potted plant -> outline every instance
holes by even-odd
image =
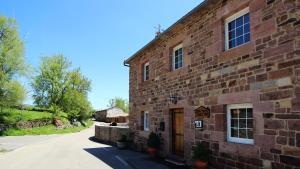
[[[127,147],[128,142],[127,137],[125,134],[123,134],[121,135],[119,140],[117,140],[117,146],[119,149],[123,149]]]
[[[148,138],[147,143],[148,149],[148,153],[149,153],[151,157],[155,157],[160,146],[160,139],[158,135],[152,132],[151,132]]]
[[[193,150],[193,155],[192,157],[194,161],[195,168],[198,169],[206,169],[208,165],[209,153],[207,148],[205,148],[203,144],[197,144],[197,145],[194,151]]]

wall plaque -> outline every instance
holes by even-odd
[[[195,128],[203,128],[203,121],[202,120],[199,120],[195,121]]]
[[[202,106],[201,106],[194,110],[195,112],[195,119],[198,120],[205,118],[209,118],[210,116],[210,109],[206,107]]]

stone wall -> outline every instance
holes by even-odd
[[[5,124],[0,124],[0,133],[10,128],[13,128],[13,125]]]
[[[161,134],[163,143],[162,148],[162,154],[171,154],[171,147],[170,108],[184,108],[184,159],[190,160],[193,147],[196,143],[201,142],[207,145],[211,151],[210,164],[215,168],[292,168],[300,165],[300,13],[300,2],[295,0],[218,0],[192,13],[189,17],[180,22],[168,32],[130,61],[130,128],[136,132],[135,144],[145,146],[146,135],[144,131],[140,131],[142,123],[141,111],[150,111],[150,130]],[[254,145],[249,145],[232,143],[227,141],[226,113],[226,105],[237,103],[253,103],[254,123]],[[251,35],[251,42],[236,48],[226,51],[224,49],[224,20],[231,15],[248,6],[250,11]],[[199,105],[211,108],[211,117],[204,120],[205,125],[203,130],[194,129],[194,123],[195,118],[194,111]],[[171,49],[179,43],[183,44],[183,67],[175,71],[171,71]],[[142,63],[150,62],[150,80],[142,82]],[[179,97],[177,104],[170,103],[169,98],[172,94]],[[159,125],[161,121],[165,122],[165,131],[159,131]]]
[[[22,129],[23,128],[31,128],[44,126],[48,125],[53,124],[53,120],[51,119],[35,119],[37,120],[24,121],[20,121],[16,123],[16,128]]]
[[[53,123],[53,120],[51,119],[35,119],[37,120],[21,121],[20,121],[15,124],[0,124],[0,132],[1,132],[10,128],[14,128],[23,129],[28,128],[39,127],[49,125]]]
[[[114,144],[115,144],[118,139],[120,139],[120,136],[123,135],[123,134],[128,136],[129,138],[129,129],[128,127],[120,126],[100,126],[96,125],[95,128],[95,137],[96,139],[107,143]]]

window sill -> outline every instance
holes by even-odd
[[[172,68],[172,70],[168,72],[167,76],[176,76],[187,73],[188,71],[188,66],[186,66],[173,70]]]
[[[144,81],[143,81],[139,84],[144,85],[149,84],[151,81],[149,78],[148,80]]]
[[[243,56],[251,53],[254,51],[254,42],[250,41],[250,42],[239,46],[222,52],[219,56],[219,60],[223,62],[225,62],[235,57]]]
[[[254,145],[254,140],[252,139],[253,140],[249,139],[240,139],[232,138],[228,138],[227,142],[230,143],[244,145]]]

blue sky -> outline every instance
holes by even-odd
[[[13,17],[17,20],[21,36],[25,43],[25,55],[27,62],[35,68],[39,65],[41,56],[47,56],[59,53],[63,54],[72,61],[74,67],[80,67],[84,75],[91,79],[92,83],[92,89],[89,95],[89,99],[95,109],[99,109],[106,108],[109,99],[116,96],[128,99],[128,81],[129,77],[128,73],[129,69],[123,66],[123,61],[134,53],[155,37],[155,27],[159,24],[165,29],[175,22],[201,2],[201,0],[125,0],[45,0],[41,1],[35,0],[28,0],[24,1],[16,0],[6,0],[1,2],[0,9],[0,14],[9,17]],[[30,95],[26,103],[32,103]],[[28,82],[24,82],[28,87]]]

